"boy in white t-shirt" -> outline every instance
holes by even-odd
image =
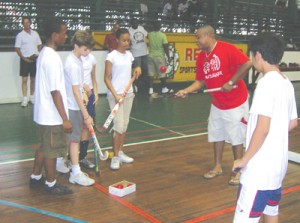
[[[81,56],[86,56],[90,53],[92,46],[93,48],[94,41],[90,33],[86,31],[76,31],[71,41],[74,48],[73,50],[66,59],[64,67],[65,80],[66,84],[66,88],[70,119],[73,125],[73,132],[69,136],[69,152],[72,166],[71,167],[72,170],[70,174],[69,183],[76,183],[83,186],[88,186],[93,185],[95,181],[89,177],[86,173],[82,172],[79,163],[79,148],[80,138],[83,127],[84,124],[86,129],[93,124],[93,119],[89,114],[84,104],[83,97],[84,72],[82,63]]]
[[[136,81],[135,82],[135,92],[144,92],[148,93],[149,86],[148,67],[148,52],[146,40],[148,33],[144,28],[143,26],[139,25],[139,22],[137,18],[133,18],[131,21],[131,27],[128,29],[130,34],[130,50],[134,58],[133,65],[134,69],[136,67],[140,67],[142,71],[142,76]]]
[[[72,132],[72,125],[68,118],[68,112],[67,99],[65,87],[65,82],[63,70],[63,65],[60,57],[56,51],[58,47],[64,43],[67,37],[67,29],[65,24],[59,20],[50,20],[45,25],[46,46],[43,48],[37,61],[36,90],[36,103],[34,107],[34,120],[38,125],[40,134],[41,144],[35,153],[35,158],[33,172],[30,178],[30,187],[33,188],[46,184],[46,192],[53,195],[63,195],[72,193],[71,189],[56,182],[56,173],[55,168],[56,162],[56,158],[61,156],[66,157],[67,153],[67,137],[66,132],[68,133]],[[45,167],[46,179],[42,176],[42,168]]]
[[[130,44],[130,35],[128,29],[121,28],[116,32],[116,36],[118,40],[118,46],[116,50],[114,50],[108,54],[105,63],[105,73],[104,80],[106,85],[108,89],[107,96],[111,110],[112,110],[116,103],[122,99],[122,101],[118,111],[114,119],[114,124],[113,128],[114,132],[113,137],[113,144],[114,156],[111,161],[111,169],[115,170],[119,169],[122,162],[127,163],[131,163],[135,160],[128,156],[123,152],[123,148],[131,110],[134,97],[133,89],[131,85],[125,98],[121,98],[123,93],[132,76],[135,76],[136,80],[140,76],[141,72],[141,68],[139,67],[132,69],[132,63],[134,59],[131,52],[127,51]]]
[[[97,63],[95,58],[91,53],[86,56],[82,56],[81,59],[83,63],[84,75],[84,82],[83,87],[88,97],[88,101],[86,106],[89,114],[93,119],[95,123],[95,106],[98,101],[98,88],[96,78],[96,63]],[[95,167],[95,164],[94,164],[86,158],[89,144],[89,140],[90,134],[88,128],[83,128],[81,135],[80,147],[80,151],[79,156],[80,164],[86,168],[91,169]]]
[[[288,164],[288,140],[289,132],[297,126],[297,110],[293,85],[291,83],[285,75],[281,73],[277,65],[280,61],[283,55],[285,46],[282,39],[274,34],[270,33],[262,33],[252,40],[249,48],[251,52],[253,65],[259,71],[263,73],[263,77],[258,81],[250,111],[250,115],[247,128],[246,145],[246,151],[243,157],[234,161],[233,167],[233,171],[241,170],[241,174],[237,205],[233,223],[239,223],[258,222],[263,213],[265,223],[278,223],[278,216],[279,202],[281,198],[281,192],[282,182],[286,173]]]

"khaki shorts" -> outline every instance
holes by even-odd
[[[114,125],[113,126],[113,130],[118,133],[121,134],[126,132],[128,127],[130,115],[132,107],[133,102],[135,95],[134,93],[130,93],[126,95],[125,100],[121,104],[117,113],[113,121]],[[116,103],[115,98],[111,95],[109,95],[107,96],[111,111],[113,109]]]
[[[166,62],[164,57],[153,57],[149,56],[148,61],[148,75],[152,77],[165,78],[166,76],[166,72],[164,73],[161,72],[160,69],[161,66],[166,66]]]
[[[62,125],[50,126],[38,125],[40,133],[40,141],[41,141],[40,145],[38,149],[44,156],[44,157],[49,158],[66,157],[67,155],[68,150],[67,141],[67,135],[64,131]]]
[[[244,144],[246,139],[246,134],[247,126],[246,122],[248,121],[249,114],[249,110],[248,99],[245,103],[238,107],[233,109],[223,110],[217,108],[213,105],[211,105],[210,115],[208,122],[208,142],[215,142],[226,141],[230,143],[234,146]]]

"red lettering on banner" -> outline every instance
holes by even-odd
[[[186,48],[185,52],[186,50],[185,55],[185,61],[189,61],[193,60],[193,49],[189,48]]]
[[[185,61],[196,61],[199,54],[201,50],[197,48],[191,49],[193,48],[186,48],[185,51]]]
[[[199,53],[200,55],[201,50],[197,48],[198,49],[194,49],[194,60],[196,61],[197,60]]]

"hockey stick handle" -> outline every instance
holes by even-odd
[[[203,93],[207,93],[212,92],[221,91],[222,88],[220,87],[218,88],[213,88],[204,90]],[[239,86],[235,85],[234,84],[233,88],[237,88]]]
[[[114,107],[106,120],[101,129],[101,132],[104,132],[109,126],[113,120],[115,116],[118,111],[120,104],[124,99],[127,94],[129,90],[136,78],[134,75],[130,80],[125,89],[121,97]]]

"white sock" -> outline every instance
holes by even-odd
[[[38,175],[31,174],[31,179],[40,180],[42,178],[42,174]]]
[[[56,180],[52,181],[54,182],[50,182],[46,181],[45,183],[48,187],[52,187],[56,184]]]
[[[76,165],[72,165],[72,173],[75,175],[81,172],[80,165],[78,164]]]
[[[64,162],[64,161],[63,157],[58,157],[57,160],[57,164],[63,164]]]
[[[153,88],[149,88],[149,94],[153,94]]]

